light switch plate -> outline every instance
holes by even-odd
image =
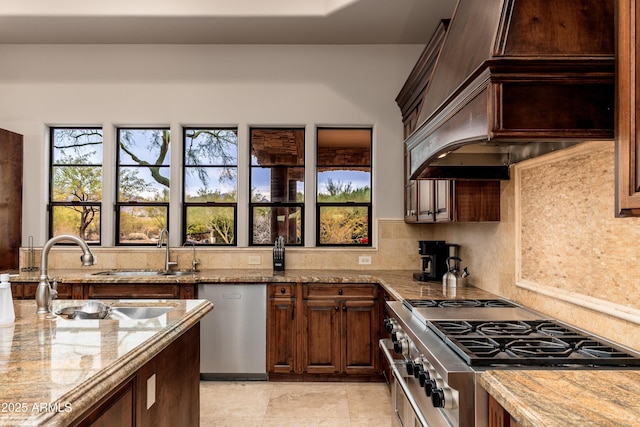
[[[154,373],[152,376],[147,379],[147,400],[146,409],[148,410],[155,403],[156,399],[156,376]]]

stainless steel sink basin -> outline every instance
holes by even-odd
[[[190,270],[172,270],[168,271],[156,270],[107,270],[94,273],[91,275],[106,276],[122,276],[129,277],[152,276],[176,276],[191,275],[195,273]]]
[[[160,316],[172,310],[174,306],[159,305],[145,306],[110,306],[98,301],[90,301],[81,305],[64,307],[56,310],[55,314],[70,319],[102,319],[125,320],[135,320],[152,319]]]
[[[158,317],[168,312],[174,308],[170,306],[149,306],[145,307],[129,306],[123,306],[119,307],[112,307],[110,318],[118,320],[128,320],[133,319],[137,320],[146,319],[150,319]]]

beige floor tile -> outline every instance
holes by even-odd
[[[329,418],[349,418],[349,412],[345,386],[341,383],[278,383],[273,390],[266,414],[266,418],[316,418],[320,419]]]
[[[264,427],[348,427],[352,426],[351,420],[348,418],[271,418],[267,417],[262,425]]]
[[[260,427],[387,427],[391,425],[390,395],[386,385],[379,383],[335,383],[319,382],[315,383],[253,382],[234,382],[202,381],[200,390],[201,402],[201,416],[200,425],[204,427]]]
[[[391,399],[389,389],[386,383],[373,383],[369,384],[353,383],[347,383],[346,387],[349,410],[349,414],[351,418],[366,417],[364,418],[391,417],[391,407],[390,403]]]
[[[209,417],[201,417],[200,422],[200,427],[255,427],[263,425],[263,418],[254,418],[232,417],[227,418]]]
[[[231,418],[261,418],[265,416],[266,411],[273,388],[272,383],[266,382],[235,382],[213,381],[201,381],[200,396],[201,416],[206,417],[213,417],[222,419]]]

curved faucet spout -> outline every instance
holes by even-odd
[[[45,317],[51,314],[51,309],[50,307],[52,299],[57,295],[56,284],[54,284],[53,290],[49,283],[48,272],[48,258],[49,252],[54,245],[61,241],[70,241],[75,243],[82,248],[83,254],[80,258],[83,266],[90,266],[95,263],[95,259],[86,242],[77,236],[71,235],[59,235],[48,240],[43,247],[41,259],[39,284],[36,290],[36,297],[37,309],[36,314],[40,317]]]

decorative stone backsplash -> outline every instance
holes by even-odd
[[[403,220],[383,219],[377,221],[378,248],[336,249],[286,247],[286,269],[309,269],[414,270],[419,271],[421,262],[418,252],[418,240],[432,239],[433,228],[429,226],[405,224]],[[272,251],[270,247],[242,248],[196,247],[196,257],[200,262],[199,269],[237,269],[245,268],[263,269],[272,267]],[[109,248],[91,247],[97,258],[97,264],[89,269],[95,270],[137,268],[160,269],[164,267],[165,248],[154,247],[113,247]],[[49,268],[80,268],[79,256],[81,252],[79,248],[74,246],[56,246],[51,251],[49,257]],[[190,269],[193,258],[192,246],[171,248],[171,261],[177,257],[179,269]],[[20,267],[28,266],[28,252],[26,248],[21,248]],[[359,258],[362,254],[371,256],[371,265],[359,265]],[[36,248],[35,258],[37,267],[40,262],[40,248]]]

